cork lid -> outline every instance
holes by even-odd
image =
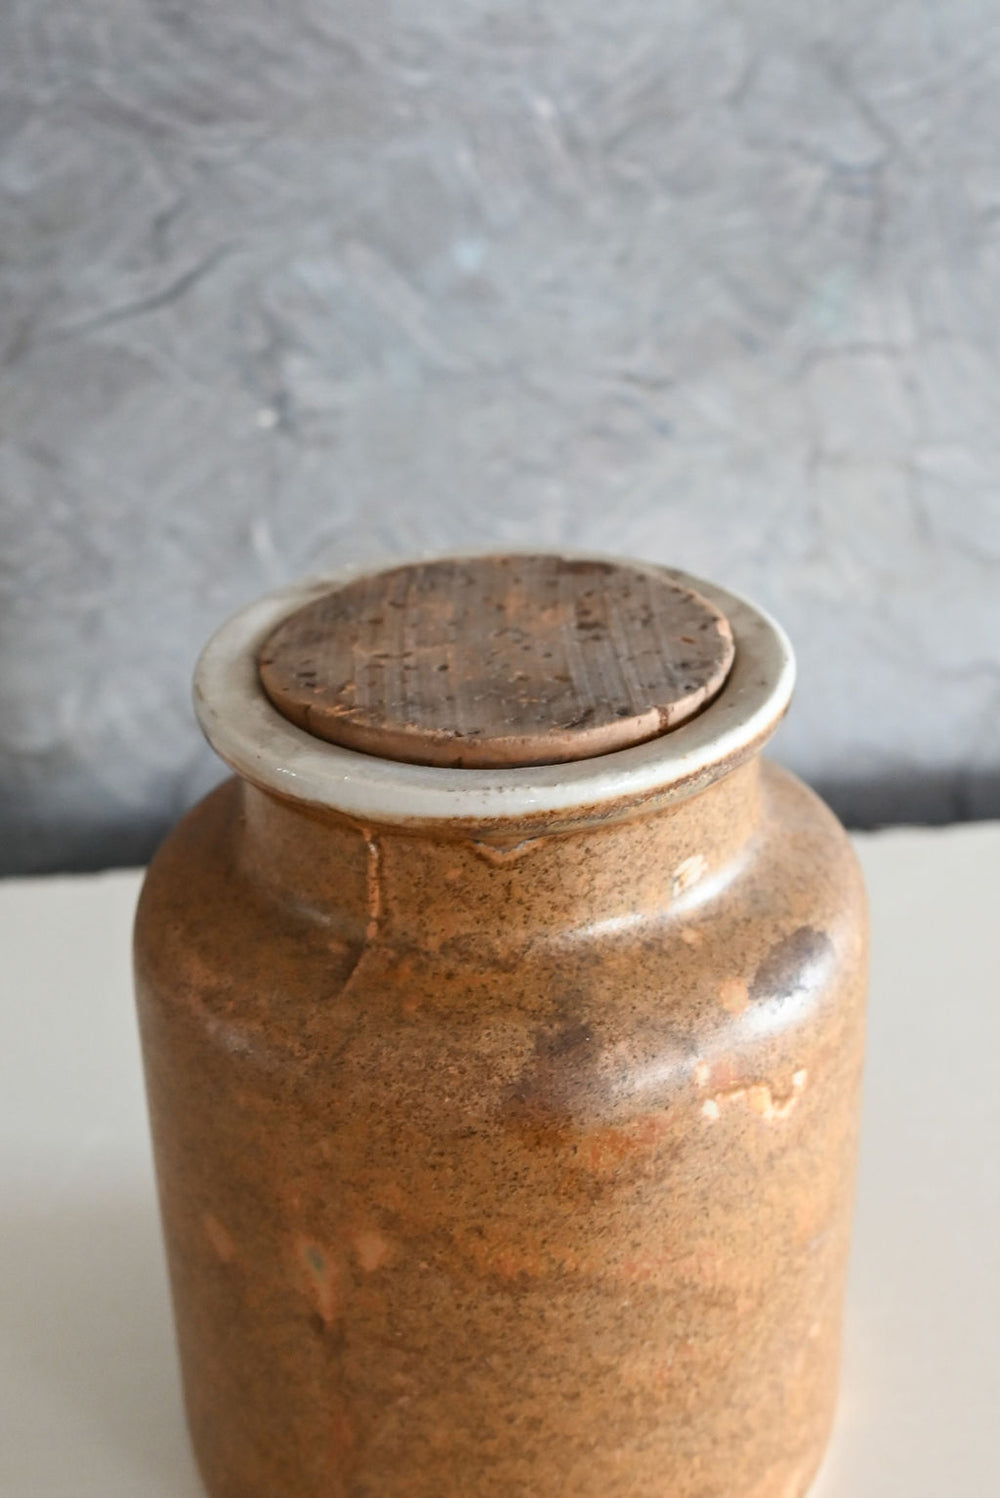
[[[734,662],[734,644],[727,617],[706,597],[660,569],[617,561],[550,556],[501,555],[415,563],[341,583],[286,617],[267,635],[258,653],[260,680],[269,699],[285,718],[320,739],[374,756],[418,765],[472,768],[537,766],[585,759],[644,743],[691,719],[720,692]]]

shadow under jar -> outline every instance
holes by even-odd
[[[218,632],[199,663],[195,697],[205,733],[237,774],[194,808],[162,847],[147,876],[136,925],[137,990],[154,1142],[190,1429],[212,1498],[801,1498],[818,1468],[834,1412],[859,1113],[867,934],[861,879],[845,833],[814,794],[758,753],[788,705],[794,671],[787,641],[773,621],[734,595],[671,570],[597,558],[505,556],[442,561],[291,587],[252,606]]]

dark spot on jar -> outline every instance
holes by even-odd
[[[575,1019],[568,1018],[551,1028],[547,1027],[536,1034],[532,1061],[512,1083],[508,1091],[507,1112],[510,1121],[520,1127],[560,1134],[581,1111],[586,1111],[588,1099],[595,1085],[594,1068],[597,1057],[597,1042],[592,1027]]]
[[[833,951],[832,943],[827,933],[808,926],[802,926],[772,946],[756,971],[750,992],[751,1000],[783,1003],[816,986],[830,968]]]
[[[537,1036],[536,1041],[536,1055],[552,1057],[559,1057],[584,1050],[592,1045],[594,1038],[591,1026],[578,1022],[570,1022],[563,1025],[553,1033]]]

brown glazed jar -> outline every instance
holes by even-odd
[[[152,1128],[191,1435],[212,1498],[802,1498],[819,1466],[834,1411],[858,1124],[867,946],[864,889],[845,833],[812,791],[759,755],[790,700],[794,665],[785,636],[767,616],[729,593],[676,572],[592,558],[503,558],[416,565],[351,584],[329,579],[289,588],[246,609],[208,645],[195,680],[198,714],[210,741],[237,773],[183,819],[152,862],[136,919],[136,975]],[[676,590],[678,613],[633,609],[637,592]],[[472,613],[455,605],[457,580],[475,572]],[[475,690],[445,690],[449,661]]]

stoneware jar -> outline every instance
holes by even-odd
[[[144,886],[136,926],[137,990],[156,1158],[191,1435],[209,1493],[220,1498],[802,1498],[819,1464],[833,1416],[858,1123],[866,968],[866,910],[858,869],[843,830],[811,791],[759,755],[790,701],[794,662],[780,627],[740,598],[675,571],[598,558],[505,556],[432,562],[287,588],[248,608],[216,634],[197,668],[196,708],[208,738],[236,773],[187,816],[158,852]]]

